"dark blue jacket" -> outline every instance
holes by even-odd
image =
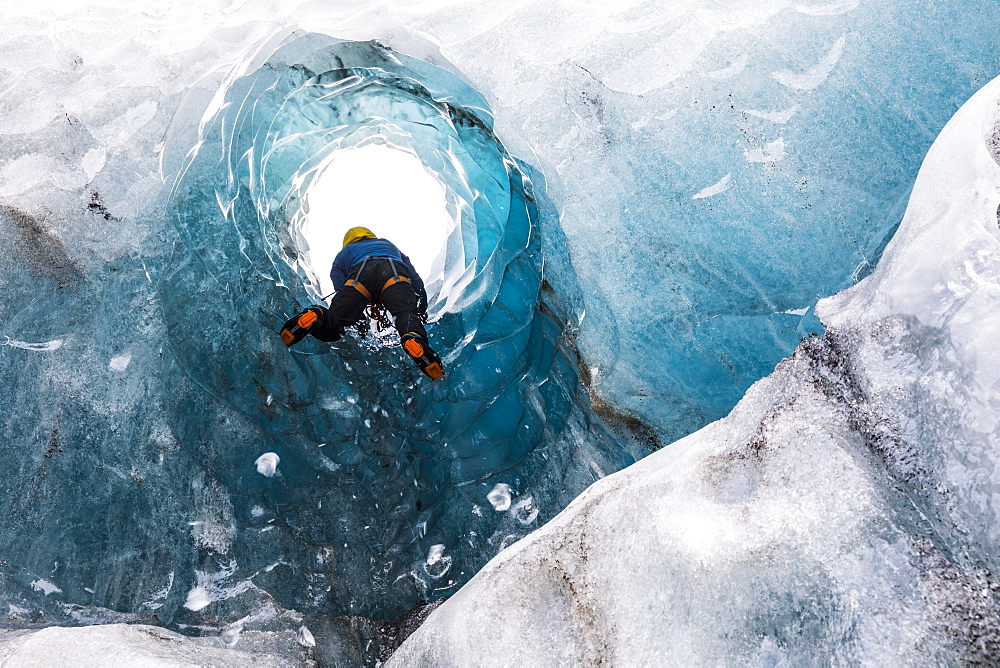
[[[426,305],[427,301],[425,288],[422,280],[414,268],[408,257],[404,254],[391,242],[385,239],[364,239],[349,244],[340,251],[334,260],[330,274],[335,290],[340,291],[347,279],[357,272],[362,262],[368,258],[384,258],[391,259],[406,268],[413,287],[418,299],[418,304]]]

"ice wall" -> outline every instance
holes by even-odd
[[[557,289],[543,282],[543,257],[567,267],[565,243],[542,254],[542,240],[562,238],[543,190],[535,193],[530,167],[512,158],[494,135],[488,104],[473,88],[450,72],[370,42],[346,42],[318,34],[283,30],[243,55],[222,74],[187,87],[176,99],[141,100],[109,124],[127,154],[102,168],[107,151],[85,124],[74,147],[93,174],[81,225],[93,235],[91,264],[73,258],[86,253],[49,230],[45,210],[26,212],[35,188],[25,187],[25,204],[4,209],[9,320],[0,362],[6,384],[4,436],[17,450],[4,486],[8,517],[4,592],[14,624],[100,620],[82,606],[118,610],[131,622],[155,618],[194,631],[218,628],[283,607],[316,616],[352,614],[393,620],[419,603],[454,591],[495,553],[553,515],[592,481],[633,461],[630,452],[589,412],[572,343],[578,317],[574,280],[567,272]],[[451,370],[444,381],[430,385],[391,342],[349,336],[333,347],[310,340],[288,351],[275,334],[285,319],[320,297],[312,292],[295,227],[317,167],[336,149],[386,142],[415,154],[442,182],[457,222],[437,272],[426,277],[432,298],[430,336]],[[157,154],[145,155],[130,143],[140,128],[158,139]],[[128,224],[117,201],[104,201],[111,191],[139,209]],[[149,127],[161,104],[170,103],[169,127]],[[512,498],[502,508],[487,499],[496,487]],[[158,173],[138,186],[130,180],[144,168]]]
[[[239,67],[241,74],[218,89],[200,116],[175,116],[162,162],[172,177],[168,203],[179,237],[159,288],[171,347],[178,366],[203,389],[257,425],[264,440],[255,446],[279,456],[281,477],[260,478],[248,470],[246,450],[229,450],[233,467],[216,471],[225,489],[247,493],[233,502],[236,515],[261,526],[276,518],[335,570],[340,591],[330,591],[326,577],[282,583],[280,596],[287,606],[395,617],[423,598],[453,591],[496,551],[560,509],[596,478],[632,462],[627,450],[592,420],[581,398],[575,353],[567,344],[572,332],[560,294],[572,293],[573,283],[543,292],[538,203],[526,167],[509,156],[494,135],[487,102],[477,92],[449,72],[369,42],[346,42],[321,35],[293,33],[264,44]],[[431,298],[429,336],[451,371],[440,383],[427,383],[390,336],[384,340],[349,336],[332,346],[311,339],[288,351],[274,333],[289,316],[318,301],[294,230],[317,169],[335,150],[384,143],[411,152],[444,184],[447,201],[457,220],[436,270],[424,278]],[[199,392],[174,405],[174,430],[195,433],[215,417],[198,411]],[[520,512],[497,513],[486,496],[498,483],[513,488]],[[285,557],[284,547],[242,557],[240,566],[253,572]],[[385,182],[383,196],[394,196],[394,183]],[[270,509],[251,519],[254,506]]]
[[[1000,658],[997,504],[1000,494],[1000,427],[997,422],[996,300],[1000,293],[1000,81],[996,79],[973,97],[940,134],[923,165],[902,223],[873,274],[854,287],[819,303],[827,334],[804,343],[768,377],[755,384],[730,415],[593,486],[552,522],[497,557],[456,595],[444,603],[392,658],[390,665],[486,665],[501,653],[511,665],[612,665],[993,664]],[[497,624],[487,613],[514,601],[518,611]]]

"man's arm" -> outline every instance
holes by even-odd
[[[343,265],[344,252],[342,250],[336,257],[332,266],[330,276],[335,290],[338,291],[342,290],[347,279],[346,269]]]

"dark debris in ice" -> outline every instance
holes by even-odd
[[[99,192],[95,190],[91,192],[91,200],[87,207],[88,211],[89,211],[103,217],[107,221],[121,222],[121,218],[112,215],[105,205]]]
[[[55,281],[60,288],[73,287],[84,281],[84,273],[70,257],[62,240],[48,230],[40,219],[14,207],[0,205],[0,240],[8,251],[13,250],[14,254],[13,261],[23,260],[34,276]]]

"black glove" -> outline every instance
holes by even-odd
[[[287,321],[283,326],[280,332],[281,337],[286,346],[291,346],[302,340],[308,333],[310,328],[318,322],[324,315],[326,308],[319,306],[312,306]]]

